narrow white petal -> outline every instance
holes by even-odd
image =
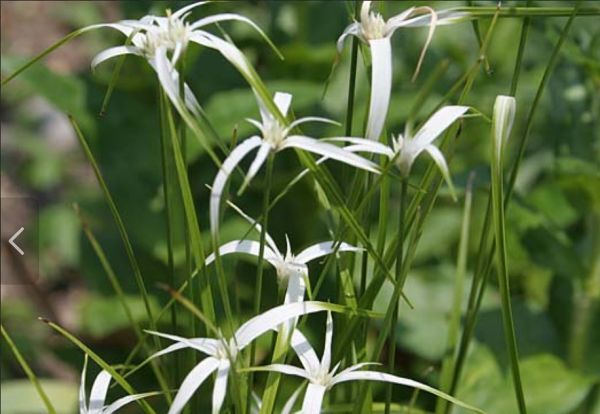
[[[95,70],[96,66],[105,61],[114,57],[122,55],[131,54],[141,56],[142,53],[138,47],[134,46],[117,46],[105,50],[97,54],[92,60],[91,65],[92,70]]]
[[[110,374],[107,371],[103,370],[98,374],[93,384],[90,394],[89,406],[88,409],[90,414],[94,414],[99,413],[104,406],[109,384],[112,378]]]
[[[252,218],[231,201],[227,201],[227,204],[232,208],[252,225],[255,230],[260,234],[262,230],[261,226],[256,220]],[[266,232],[265,237],[267,244],[273,252],[275,257],[283,260],[283,257],[274,241],[270,235]]]
[[[302,391],[303,387],[298,387],[294,392],[289,398],[286,402],[280,414],[292,414],[292,411],[297,399]]]
[[[266,332],[274,329],[287,320],[295,318],[300,316],[327,310],[327,305],[319,302],[312,302],[298,302],[278,306],[267,311],[251,319],[245,323],[237,330],[235,335],[238,346],[241,349],[251,343],[252,341]]]
[[[206,1],[199,1],[190,4],[179,9],[172,14],[173,19],[174,18],[178,18],[182,16],[186,13],[197,7],[201,6],[210,2]]]
[[[341,54],[344,46],[345,39],[349,36],[351,35],[356,36],[360,38],[361,31],[360,24],[356,22],[352,22],[349,26],[348,25],[342,34],[340,36],[337,41],[337,51],[340,55]]]
[[[331,144],[314,139],[310,137],[296,135],[292,135],[285,139],[282,148],[288,148],[293,147],[301,149],[327,157],[350,165],[354,167],[363,169],[375,173],[379,173],[377,165],[372,162],[357,155],[344,150],[341,148]]]
[[[362,138],[350,137],[334,137],[332,138],[327,138],[323,139],[324,141],[343,142],[350,143],[360,147],[362,151],[374,153],[384,155],[391,159],[395,155],[393,150],[387,146],[379,142]],[[347,146],[343,149],[350,151],[350,150]]]
[[[287,285],[284,302],[286,305],[287,303],[302,302],[303,301],[306,288],[306,283],[304,278],[307,274],[298,274],[295,271],[294,274],[288,277]],[[290,324],[295,324],[290,321]]]
[[[86,414],[88,410],[87,407],[86,384],[86,378],[88,358],[87,354],[85,354],[83,367],[81,375],[81,380],[79,392],[79,400],[80,414]]]
[[[351,366],[345,369],[338,374],[338,376],[343,374],[346,373],[356,371],[363,368],[367,366],[379,365],[383,365],[381,363],[375,362],[365,362],[363,363],[359,363]]]
[[[246,240],[236,240],[223,244],[219,249],[219,255],[222,256],[233,253],[238,253],[251,255],[257,257],[259,256],[260,248],[260,243],[256,241]],[[269,247],[265,246],[264,257],[268,262],[275,266],[278,257]],[[205,264],[208,265],[212,263],[215,258],[215,254],[211,253],[206,259]]]
[[[307,379],[311,379],[309,373],[297,367],[289,365],[283,364],[273,364],[269,365],[257,367],[254,367],[253,370],[258,371],[265,371],[276,372],[288,375],[296,376]]]
[[[210,204],[210,221],[211,233],[215,235],[218,231],[219,213],[222,192],[229,176],[237,164],[251,151],[262,143],[261,137],[254,136],[242,142],[242,143],[232,150],[221,166],[212,185]]]
[[[401,27],[406,24],[407,19],[411,14],[414,11],[415,7],[411,7],[405,10],[397,15],[392,17],[387,20],[386,25],[386,35],[391,36],[397,28]]]
[[[310,122],[319,122],[326,123],[339,126],[341,124],[338,122],[327,118],[311,116],[309,117],[304,117],[297,119],[294,121],[290,123],[290,124],[286,129],[286,131],[291,131],[296,127],[299,125]]]
[[[451,192],[453,198],[456,199],[455,191],[450,175],[447,163],[443,155],[439,149],[433,145],[427,145],[424,149],[432,158],[437,165],[443,177],[447,183]]]
[[[151,396],[159,394],[155,392],[149,392],[147,393],[138,394],[126,396],[118,399],[102,410],[101,414],[112,414],[129,403]]]
[[[369,40],[372,59],[371,78],[371,92],[368,119],[365,137],[371,140],[378,141],[383,129],[387,115],[391,93],[392,81],[392,55],[390,39],[388,38]]]
[[[369,15],[372,1],[368,0],[369,1],[363,1],[361,6],[360,15],[361,21],[364,22],[369,18]]]
[[[188,338],[154,331],[146,330],[147,333],[177,342],[166,349],[156,352],[164,354],[167,349],[171,349],[170,353],[184,347],[176,347],[175,345],[182,344],[189,348],[195,349],[209,355],[214,355],[219,344],[218,340],[211,338]]]
[[[469,107],[465,106],[445,106],[434,113],[425,123],[414,136],[413,140],[415,145],[419,147],[424,147],[430,144],[448,128],[452,124],[468,111]]]
[[[321,366],[326,372],[330,372],[331,362],[331,358],[333,330],[333,321],[332,317],[331,312],[327,313],[326,329],[325,340],[322,358],[321,361]]]
[[[286,117],[290,107],[293,95],[283,92],[278,91],[274,93],[273,101],[274,103],[284,117]],[[274,114],[271,114],[262,100],[259,95],[255,93],[261,116],[263,124],[266,124],[273,121],[276,118]],[[262,130],[262,126],[257,127]]]
[[[476,412],[482,413],[484,412],[461,401],[432,387],[413,380],[385,373],[372,371],[354,371],[337,375],[332,381],[332,385],[338,384],[342,382],[361,380],[385,382],[390,383],[407,386],[427,392],[444,399],[454,404]]]
[[[305,370],[308,372],[315,372],[320,367],[320,362],[316,353],[314,349],[311,345],[306,337],[298,329],[294,329],[291,339],[291,345]]]
[[[188,374],[183,381],[169,409],[168,414],[179,414],[196,391],[202,384],[219,366],[219,360],[212,357],[208,357],[195,366]]]
[[[320,414],[325,394],[327,390],[325,386],[318,384],[309,383],[304,397],[302,409],[302,414]]]
[[[178,75],[173,75],[176,71],[172,66],[167,56],[167,51],[163,46],[156,49],[154,66],[162,88],[169,98],[176,109],[181,113],[185,112],[185,103],[179,92],[179,84],[174,79],[178,79]]]
[[[101,28],[111,28],[119,31],[124,35],[128,37],[133,33],[134,29],[131,27],[122,23],[103,23],[99,24],[89,25],[81,30],[85,32]]]
[[[472,16],[468,13],[464,12],[460,12],[449,10],[442,10],[437,12],[437,21],[436,25],[447,25],[456,23],[470,19]],[[431,14],[426,14],[406,20],[402,26],[414,28],[415,27],[425,27],[431,25]]]
[[[257,173],[265,161],[272,149],[271,145],[267,143],[263,143],[258,150],[255,158],[250,166],[240,190],[240,192],[244,190]]]
[[[313,260],[323,256],[328,255],[335,252],[336,250],[340,252],[353,252],[360,251],[364,250],[364,249],[350,245],[344,242],[340,243],[339,242],[327,241],[329,242],[324,242],[313,245],[307,248],[295,256],[295,261],[301,263],[307,263]]]
[[[212,414],[219,414],[224,400],[226,395],[228,376],[230,368],[230,361],[225,359],[220,361],[217,371],[216,377],[213,389],[212,404]]]

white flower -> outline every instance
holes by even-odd
[[[86,353],[81,377],[81,381],[79,395],[79,410],[80,414],[112,414],[124,406],[130,403],[143,398],[158,394],[154,392],[126,396],[119,399],[106,407],[105,402],[106,396],[111,379],[111,374],[104,370],[98,374],[92,386],[90,395],[89,404],[87,400],[85,380],[87,369],[88,358]]]
[[[439,149],[432,142],[470,109],[466,106],[445,106],[434,113],[414,135],[405,134],[405,136],[399,135],[393,139],[392,147],[370,140],[359,138],[333,138],[329,140],[346,142],[352,144],[344,149],[354,152],[368,152],[383,155],[395,161],[403,177],[408,177],[414,162],[419,155],[424,151],[428,153],[437,165],[454,195],[454,190],[445,158]]]
[[[333,328],[332,313],[328,312],[327,318],[325,342],[322,359],[319,360],[315,351],[306,338],[299,330],[294,330],[291,340],[291,344],[304,368],[283,364],[274,364],[262,367],[251,368],[257,371],[272,371],[303,378],[309,381],[304,398],[301,414],[319,414],[322,408],[325,395],[334,386],[343,382],[363,380],[385,382],[407,386],[428,392],[462,407],[474,411],[483,413],[482,411],[468,405],[436,389],[416,381],[377,371],[362,371],[361,369],[369,365],[377,365],[377,363],[360,363],[349,367],[338,373],[339,363],[331,368],[331,359]]]
[[[105,61],[117,56],[131,54],[144,57],[157,73],[161,85],[175,106],[180,112],[184,110],[183,104],[195,114],[199,115],[199,105],[190,89],[185,85],[184,99],[179,96],[179,76],[175,66],[190,42],[216,50],[222,54],[247,79],[253,79],[256,75],[243,54],[235,45],[201,29],[208,25],[225,21],[240,21],[248,24],[257,31],[270,45],[274,47],[266,35],[256,24],[246,17],[233,13],[227,13],[212,15],[189,23],[187,19],[192,9],[204,5],[207,1],[191,3],[171,14],[168,10],[166,16],[160,16],[148,15],[138,20],[125,20],[112,24],[101,24],[89,26],[83,30],[87,30],[106,27],[118,30],[131,40],[131,45],[113,47],[100,52],[92,61],[92,68]]]
[[[197,338],[186,338],[157,332],[147,331],[152,334],[174,341],[175,343],[151,356],[153,358],[179,350],[189,348],[197,350],[209,356],[193,368],[184,379],[167,414],[177,414],[181,412],[194,393],[215,370],[217,374],[213,390],[212,407],[212,414],[219,413],[225,397],[229,372],[239,353],[253,341],[264,333],[273,330],[290,319],[305,315],[330,309],[331,305],[321,302],[303,302],[283,305],[271,309],[249,320],[240,327],[231,339]]]
[[[498,166],[502,166],[503,162],[503,156],[504,150],[512,129],[516,113],[516,101],[514,97],[510,96],[499,95],[496,99],[493,110],[493,147],[494,161]]]
[[[297,255],[292,254],[289,239],[286,234],[286,251],[285,255],[280,251],[271,236],[267,232],[265,236],[266,242],[264,249],[264,259],[275,268],[280,282],[286,284],[285,303],[300,302],[304,299],[308,276],[308,270],[307,263],[318,258],[337,252],[351,252],[362,251],[362,249],[345,243],[337,243],[332,241],[317,243],[303,250]],[[222,245],[218,250],[220,256],[235,253],[247,254],[258,257],[260,250],[260,243],[252,240],[235,240]],[[247,220],[248,220],[256,231],[261,232],[261,225],[247,215],[233,203],[227,203]],[[212,263],[216,257],[213,252],[206,259],[206,265]]]
[[[278,152],[290,148],[295,148],[307,151],[348,164],[354,167],[364,169],[368,171],[378,173],[378,168],[374,163],[334,145],[307,136],[290,134],[295,127],[306,122],[319,122],[336,123],[328,119],[317,117],[308,117],[300,118],[287,125],[282,124],[279,120],[264,107],[260,100],[258,100],[262,122],[254,120],[248,120],[261,131],[262,136],[255,135],[247,139],[233,149],[221,166],[212,186],[210,204],[210,217],[211,233],[216,234],[218,230],[219,212],[223,189],[232,171],[250,151],[258,148],[257,154],[249,169],[242,187],[246,186],[257,173],[271,152]],[[281,114],[285,117],[291,104],[292,94],[277,92],[274,96],[274,101]]]
[[[341,53],[346,37],[353,35],[369,45],[372,59],[371,88],[370,104],[365,138],[378,141],[383,129],[388,110],[390,98],[392,81],[392,53],[390,40],[396,29],[404,27],[418,27],[429,26],[429,32],[415,71],[415,77],[418,72],[437,25],[454,23],[466,14],[447,11],[437,13],[428,6],[412,7],[386,21],[379,13],[370,11],[371,1],[363,1],[360,16],[360,22],[354,22],[347,27],[337,41],[338,53]]]

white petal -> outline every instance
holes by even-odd
[[[296,274],[300,272],[294,271],[294,274],[288,277],[287,285],[284,302],[286,304],[288,303],[301,302],[303,301],[306,288],[306,284],[305,279],[307,272],[303,270],[301,274]],[[295,322],[290,321],[290,325],[295,325]]]
[[[319,122],[326,123],[339,126],[341,124],[338,122],[327,118],[310,116],[311,117],[304,117],[294,120],[296,121],[291,122],[289,126],[286,128],[286,132],[292,131],[295,127],[304,123],[313,122]]]
[[[79,392],[79,400],[80,414],[86,414],[88,410],[87,407],[86,384],[86,378],[88,358],[87,354],[85,354],[83,367],[81,375],[81,380]]]
[[[332,336],[333,334],[333,322],[331,312],[328,312],[327,315],[325,340],[322,358],[321,362],[321,366],[326,372],[330,372],[331,362]]]
[[[251,255],[257,257],[259,256],[260,248],[260,243],[256,241],[246,240],[235,240],[222,245],[219,249],[219,255],[222,256],[233,253],[239,253]],[[278,257],[269,247],[265,246],[264,259],[275,266]],[[214,261],[215,257],[214,253],[211,253],[206,259],[205,264],[208,265]]]
[[[349,36],[351,35],[356,36],[360,38],[361,32],[361,28],[359,23],[355,22],[354,22],[347,26],[346,28],[340,37],[338,38],[337,43],[337,51],[340,55],[341,54],[343,49],[345,39]]]
[[[302,409],[302,414],[320,414],[323,402],[324,396],[327,390],[325,386],[317,384],[309,383],[304,397]]]
[[[294,366],[283,364],[272,364],[270,365],[255,367],[251,370],[258,371],[267,371],[276,372],[288,375],[296,376],[307,379],[310,379],[310,375],[304,370]]]
[[[195,8],[203,5],[209,3],[208,1],[197,1],[199,2],[192,3],[179,9],[172,14],[173,19],[174,18],[179,18],[185,14],[187,12]]]
[[[232,208],[239,214],[248,221],[259,234],[261,233],[262,229],[261,225],[254,219],[249,216],[240,208],[231,201],[227,201],[227,204]],[[265,237],[268,246],[270,247],[274,254],[274,256],[282,260],[283,260],[283,257],[274,241],[270,235],[266,232]]]
[[[365,137],[371,140],[378,141],[383,129],[387,115],[391,93],[392,81],[392,55],[390,39],[388,38],[369,40],[372,59],[371,78],[371,92],[368,119]]]
[[[97,54],[92,60],[91,65],[92,70],[95,70],[96,66],[105,61],[114,57],[122,55],[131,54],[141,56],[142,53],[138,47],[134,46],[117,46],[105,50]]]
[[[147,333],[171,340],[177,342],[169,347],[157,352],[158,353],[164,354],[166,350],[171,348],[171,352],[181,349],[183,347],[175,347],[175,345],[182,344],[189,348],[195,349],[209,355],[214,355],[219,344],[218,340],[210,338],[188,338],[154,331],[146,330]]]
[[[357,155],[344,150],[340,147],[305,136],[293,135],[285,139],[282,148],[288,148],[293,147],[298,148],[327,157],[350,165],[359,168],[375,173],[379,173],[377,165]]]
[[[219,366],[219,360],[212,357],[208,357],[195,366],[184,379],[169,409],[168,414],[179,414],[196,391],[202,384]]]
[[[453,123],[468,111],[469,107],[465,106],[445,106],[433,114],[419,130],[414,136],[413,140],[415,145],[419,147],[424,147],[430,144],[448,128]]]
[[[303,388],[304,387],[298,387],[294,392],[289,398],[286,402],[280,414],[292,414],[292,411],[297,399],[301,392]]]
[[[230,364],[229,360],[220,360],[220,364],[218,368],[214,385],[213,389],[212,404],[212,414],[219,414],[224,400],[226,395],[228,376],[230,368]]]
[[[212,234],[216,234],[218,230],[219,212],[222,192],[229,176],[235,167],[250,151],[259,146],[262,142],[261,138],[257,136],[254,136],[244,141],[232,150],[221,166],[212,185],[210,204],[210,225]]]
[[[151,396],[159,394],[155,392],[149,392],[147,393],[138,394],[126,396],[118,399],[102,410],[101,414],[112,414],[129,403]]]
[[[400,377],[385,373],[372,371],[356,371],[337,375],[332,381],[332,385],[341,383],[341,382],[361,380],[385,382],[390,383],[407,386],[427,392],[444,399],[454,404],[476,412],[483,413],[483,411],[464,403],[459,400],[432,387],[410,379]]]
[[[364,363],[359,363],[351,366],[345,369],[338,374],[338,376],[343,374],[346,373],[356,371],[363,368],[367,366],[379,365],[383,365],[381,363],[375,362],[362,362]]]
[[[160,82],[161,86],[177,110],[181,113],[185,112],[185,102],[181,97],[179,91],[179,84],[175,80],[176,77],[178,80],[178,75],[173,75],[176,71],[172,66],[167,56],[167,51],[163,46],[156,49],[154,66]]]
[[[96,24],[88,26],[82,29],[83,32],[85,32],[101,28],[111,28],[119,31],[124,35],[128,37],[133,33],[134,29],[131,27],[122,23],[103,23],[101,24]]]
[[[293,95],[284,92],[276,91],[273,100],[275,105],[279,110],[284,117],[286,117],[293,98]],[[276,118],[274,114],[271,114],[258,95],[259,94],[255,94],[258,104],[263,124],[265,124]],[[258,127],[261,129],[263,127]]]
[[[363,1],[361,6],[360,15],[361,21],[364,22],[369,18],[369,15],[372,1],[368,0],[370,1]]]
[[[361,151],[374,153],[384,155],[391,159],[395,154],[393,150],[387,146],[379,142],[362,138],[348,137],[334,137],[332,138],[327,138],[323,139],[324,141],[343,142],[354,144],[361,147]],[[350,151],[348,147],[343,148]]]
[[[437,25],[447,25],[456,23],[467,20],[472,17],[469,13],[463,12],[459,12],[451,10],[442,10],[437,12]],[[402,26],[405,27],[423,27],[431,25],[431,14],[427,14],[406,20]]]
[[[282,305],[271,309],[251,319],[245,323],[237,330],[235,335],[238,346],[241,349],[251,343],[252,341],[266,332],[271,330],[290,319],[309,314],[326,310],[328,305],[320,302],[308,302],[299,302]]]
[[[298,329],[294,329],[291,339],[291,345],[305,370],[308,372],[315,372],[320,367],[320,362],[316,353],[314,349],[308,341],[308,340]]]
[[[449,171],[448,166],[445,159],[443,155],[439,149],[433,145],[427,145],[424,150],[429,153],[429,154],[437,165],[443,177],[448,185],[453,198],[456,199],[456,194],[452,182]]]
[[[243,183],[239,191],[242,192],[246,188],[249,183],[254,177],[265,161],[272,149],[271,145],[267,143],[263,143],[258,150],[255,158],[250,166]]]
[[[109,384],[112,378],[110,374],[106,371],[102,370],[98,375],[93,383],[90,395],[89,405],[88,409],[90,414],[99,414],[101,410],[104,406]]]
[[[386,23],[386,35],[391,36],[397,28],[401,27],[406,24],[406,19],[414,12],[415,7],[411,7],[396,15],[388,19]]]
[[[330,241],[328,242],[324,242],[313,245],[307,248],[295,256],[295,261],[301,263],[307,263],[313,260],[323,256],[328,255],[335,252],[336,250],[340,252],[352,252],[361,251],[365,249],[353,246],[343,242],[342,243]],[[335,248],[337,245],[337,249]]]

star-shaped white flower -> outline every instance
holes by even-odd
[[[179,76],[175,66],[190,42],[216,50],[222,54],[247,79],[253,79],[256,74],[241,51],[233,44],[202,29],[208,25],[228,21],[238,21],[248,24],[253,28],[274,48],[271,42],[263,31],[250,19],[235,13],[225,13],[208,16],[192,22],[187,21],[189,15],[194,8],[207,4],[207,1],[199,1],[186,6],[172,13],[168,11],[166,16],[147,15],[138,20],[123,20],[117,23],[88,26],[85,30],[107,27],[118,30],[130,39],[131,45],[112,47],[103,51],[96,55],[92,62],[92,68],[109,59],[122,55],[131,54],[144,57],[157,73],[161,85],[175,106],[180,112],[184,109],[184,105],[198,117],[199,111],[199,105],[189,87],[185,86],[184,99],[179,96]]]
[[[291,344],[304,368],[283,364],[276,364],[260,367],[250,368],[255,371],[272,371],[303,378],[309,381],[305,394],[301,411],[302,414],[319,414],[322,408],[325,394],[336,385],[344,382],[365,380],[384,382],[407,386],[428,392],[462,407],[476,412],[483,413],[482,411],[462,402],[455,398],[429,386],[413,380],[381,372],[360,370],[369,365],[379,365],[375,363],[361,363],[353,365],[337,373],[340,362],[331,368],[331,358],[333,331],[332,313],[328,312],[327,319],[325,340],[322,359],[320,361],[315,351],[306,338],[298,329],[294,330],[291,340]]]
[[[112,378],[111,374],[103,369],[97,376],[93,383],[88,404],[86,392],[86,377],[88,358],[86,353],[81,377],[81,381],[79,393],[79,410],[80,414],[112,414],[124,406],[132,402],[151,396],[159,393],[153,392],[126,396],[119,399],[109,405],[105,405],[106,396],[110,382]]]
[[[276,269],[279,282],[286,285],[285,299],[284,303],[299,302],[303,301],[308,279],[308,269],[307,264],[311,261],[336,252],[353,252],[362,251],[363,249],[341,242],[328,241],[315,244],[303,250],[296,255],[292,254],[289,239],[286,234],[286,253],[284,254],[280,251],[269,233],[265,234],[266,245],[264,249],[264,259]],[[219,256],[235,253],[246,254],[259,257],[260,242],[251,240],[234,240],[219,247]],[[261,232],[261,226],[253,219],[247,215],[233,203],[227,203],[250,223],[256,231]],[[216,254],[212,253],[205,259],[207,265],[213,262]]]
[[[429,32],[415,71],[415,77],[418,72],[437,25],[454,23],[466,14],[447,11],[436,12],[428,6],[412,7],[386,21],[379,13],[370,10],[372,1],[363,1],[361,8],[360,21],[355,21],[347,27],[337,41],[338,54],[342,51],[345,39],[351,35],[356,36],[362,41],[368,44],[371,52],[372,63],[370,104],[365,138],[378,141],[383,129],[388,110],[391,92],[392,78],[392,62],[391,37],[398,28],[429,26]]]
[[[225,160],[217,174],[211,188],[210,211],[210,221],[211,231],[214,235],[218,232],[219,220],[219,213],[223,189],[232,171],[250,151],[258,148],[257,154],[247,173],[242,189],[251,181],[264,163],[271,152],[278,152],[291,148],[295,148],[303,150],[345,163],[371,172],[378,173],[378,166],[372,162],[332,144],[308,136],[292,134],[293,129],[304,123],[311,122],[323,122],[336,124],[335,122],[325,118],[315,117],[303,117],[285,125],[266,109],[259,99],[258,101],[261,117],[261,122],[251,119],[247,120],[261,130],[261,136],[256,135],[247,139],[234,148]],[[274,102],[282,115],[286,116],[292,100],[292,94],[277,92],[274,96]]]
[[[354,152],[368,152],[382,155],[394,160],[400,171],[401,175],[405,178],[409,176],[413,163],[422,152],[427,152],[438,166],[453,195],[454,190],[446,161],[442,153],[432,142],[470,109],[466,106],[445,106],[435,112],[415,134],[400,134],[392,140],[394,144],[390,147],[375,141],[359,138],[332,138],[331,141],[340,141],[350,143],[345,149]]]
[[[194,349],[209,356],[194,367],[184,379],[169,409],[168,414],[177,414],[181,412],[194,393],[213,372],[217,373],[212,396],[212,414],[219,413],[226,395],[228,378],[231,367],[236,361],[239,352],[248,346],[254,340],[268,331],[275,330],[282,324],[303,315],[329,310],[331,305],[321,302],[308,301],[287,304],[275,307],[245,322],[230,339],[198,338],[187,338],[151,331],[149,333],[174,341],[175,343],[151,356],[153,358],[186,348]]]

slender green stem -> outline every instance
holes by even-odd
[[[600,15],[600,7],[588,7],[584,8],[572,7],[509,7],[503,6],[499,13],[499,17],[556,17],[568,17],[573,15],[582,16],[596,16]],[[483,18],[493,16],[496,12],[496,7],[486,7],[476,6],[474,7],[461,7],[451,8],[452,11],[469,13],[473,18]]]
[[[22,355],[14,342],[5,329],[3,325],[0,324],[1,333],[19,364],[36,390],[49,414],[56,414],[57,412],[43,388],[37,377],[25,359]]]
[[[501,169],[501,157],[499,157],[498,162],[492,161],[492,186],[493,214],[495,231],[497,271],[501,301],[501,307],[504,331],[511,365],[512,378],[520,414],[526,414],[527,411],[522,386],[518,357],[518,352],[510,295],[508,267],[508,261],[506,249],[505,222],[505,217],[503,193],[503,179]]]
[[[396,253],[396,266],[395,270],[397,286],[403,286],[402,276],[405,232],[405,213],[407,202],[407,178],[402,180],[401,188],[399,213],[398,220],[398,241]],[[389,304],[388,311],[392,313],[391,322],[389,327],[388,346],[388,372],[392,374],[395,370],[396,338],[396,328],[398,316],[398,302],[395,301]],[[389,414],[391,405],[392,393],[393,389],[390,383],[386,390],[386,399],[385,414]]]
[[[463,293],[467,267],[467,257],[469,241],[469,235],[471,216],[473,174],[471,174],[466,189],[462,222],[457,262],[453,301],[450,319],[446,349],[442,363],[442,368],[440,378],[440,390],[444,392],[448,391],[451,385],[452,377],[454,369],[454,362],[457,342],[459,335],[461,325],[462,303]],[[436,405],[436,414],[443,414],[446,410],[448,405],[446,400],[438,397]]]
[[[256,289],[254,301],[254,306],[253,310],[255,315],[260,314],[261,308],[263,283],[264,265],[264,256],[266,244],[266,238],[268,227],[270,196],[272,184],[274,159],[274,154],[272,151],[268,156],[267,160],[265,189],[263,195],[263,201],[260,238],[260,243],[256,277]],[[256,344],[253,342],[250,349],[250,360],[253,367],[256,363]],[[250,373],[249,378],[249,390],[253,390],[254,380],[254,373]],[[249,409],[252,399],[251,392],[248,392],[246,409]]]
[[[473,281],[465,323],[458,351],[450,395],[456,391],[471,339],[473,335],[488,278],[492,268],[496,244],[492,240],[491,247],[487,248],[487,241],[492,219],[492,203],[490,198],[486,212],[482,232],[481,247]],[[532,104],[529,111],[524,134],[522,135],[518,145],[518,156],[512,168],[504,197],[504,209],[508,208],[525,148],[531,130],[533,118],[536,113],[542,95],[558,59],[559,53],[581,4],[580,1],[572,11],[571,16],[562,30],[560,38],[555,46],[543,75]],[[511,92],[516,92],[517,84],[515,78],[519,76],[516,70],[520,70],[521,65],[519,56],[523,54],[528,30],[522,30],[519,49],[511,86]]]

